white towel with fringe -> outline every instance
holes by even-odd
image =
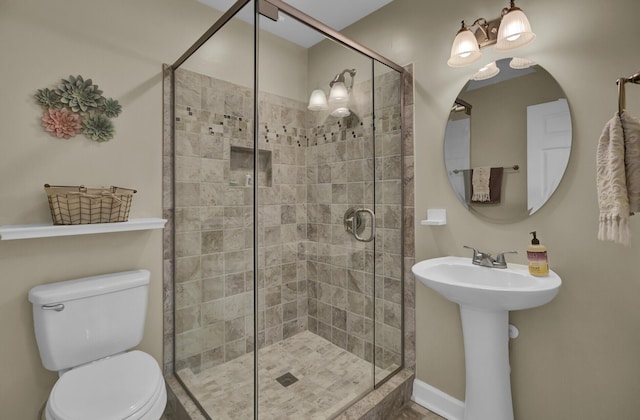
[[[624,111],[620,117],[624,137],[625,161],[625,172],[627,192],[629,201],[629,208],[631,215],[640,211],[640,119],[633,117]]]
[[[472,192],[473,192],[471,200],[473,202],[486,202],[490,200],[490,190],[489,186],[491,171],[491,167],[485,166],[487,167],[481,167],[473,168],[472,177]]]
[[[597,148],[596,167],[598,200],[600,213],[598,236],[598,240],[608,240],[625,245],[629,245],[630,239],[629,221],[630,211],[625,170],[625,153],[624,134],[620,116],[617,114],[607,122],[599,139]]]

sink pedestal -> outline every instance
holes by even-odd
[[[412,267],[412,271],[421,282],[460,306],[464,342],[466,369],[466,385],[465,420],[514,420],[510,382],[508,321],[508,311],[526,309],[541,306],[551,301],[556,295],[561,284],[561,278],[552,270],[547,277],[533,277],[525,265],[512,264],[507,268],[498,270],[474,265],[470,259],[458,257],[440,257],[419,262]]]
[[[460,309],[462,324],[465,354],[466,374],[465,407],[464,420],[514,420],[511,393],[508,341],[508,311],[500,310],[480,309],[461,304]]]

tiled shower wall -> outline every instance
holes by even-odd
[[[253,172],[253,92],[249,89],[179,68],[175,73],[175,364],[175,372],[187,367],[196,372],[233,359],[253,350],[254,335],[253,316],[253,187],[245,185],[246,175]],[[304,104],[264,93],[260,98],[259,157],[264,164],[259,174],[259,243],[264,244],[259,251],[259,316],[257,340],[260,347],[277,342],[307,328],[307,294],[305,257],[299,242],[306,238],[305,173]]]
[[[339,119],[324,115],[309,115],[312,126],[314,117],[319,121],[310,131],[307,153],[308,219],[309,330],[368,361],[372,361],[374,345],[376,366],[383,369],[399,367],[401,363],[402,345],[402,208],[401,115],[401,77],[394,71],[374,78],[375,90],[373,96],[371,81],[355,85],[351,97],[356,99],[351,117]],[[344,229],[343,216],[349,207],[368,208],[376,211],[376,242],[361,243]],[[372,118],[372,98],[375,105],[375,146],[373,141]],[[360,236],[370,236],[369,225]],[[373,180],[375,170],[375,191]]]
[[[269,170],[259,171],[259,283],[258,345],[262,347],[307,329],[370,361],[373,347],[373,247],[356,241],[343,230],[342,217],[347,207],[373,205],[371,112],[342,119],[328,118],[317,124],[313,120],[319,116],[308,112],[305,104],[263,92],[259,97],[260,126],[258,135],[260,156],[270,161]],[[241,168],[253,166],[232,160],[253,147],[253,97],[252,90],[181,69],[176,72],[175,169],[175,334],[176,338],[175,371],[187,367],[195,372],[240,356],[253,348],[253,236],[252,188],[244,186]],[[401,349],[401,262],[400,77],[391,73],[376,78],[376,163],[377,261],[375,283],[376,330],[376,360],[378,367],[399,366]],[[370,108],[371,87],[364,83],[353,90],[361,98],[369,98],[360,108]]]

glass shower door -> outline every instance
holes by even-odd
[[[174,65],[175,215],[175,342],[174,363],[176,375],[208,418],[234,419],[333,418],[393,374],[402,364],[402,187],[400,73],[373,59],[383,59],[279,1],[273,3],[238,0],[205,35],[206,42],[190,50]],[[293,32],[277,31],[285,21]],[[257,14],[258,4],[271,19]],[[319,103],[308,100],[312,92]]]
[[[254,203],[253,192],[254,162],[254,26],[233,15],[201,46],[174,70],[175,208],[175,310],[174,314],[175,340],[174,364],[176,375],[204,412],[212,419],[254,419],[254,358],[253,263]],[[238,13],[251,18],[254,14],[254,1],[248,1]]]
[[[374,225],[376,200],[373,60],[364,54],[327,39],[319,31],[296,21],[295,17],[280,11],[277,22],[261,15],[258,49],[258,153],[271,156],[271,181],[260,187],[258,201],[258,390],[258,419],[296,418],[331,419],[374,388],[374,360],[376,356],[374,294],[377,265],[376,254],[377,238]],[[295,28],[296,37],[283,39],[266,32],[284,21]],[[326,106],[308,106],[312,90],[327,98]],[[281,70],[286,59],[285,71],[272,72],[276,60]],[[335,97],[341,86],[346,97]],[[310,45],[303,40],[314,39]]]
[[[403,348],[403,223],[403,166],[401,145],[402,141],[402,74],[376,61],[374,67],[375,147],[375,181],[376,235],[375,331],[375,384],[379,384],[391,375],[402,366]]]

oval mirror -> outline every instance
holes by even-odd
[[[550,74],[540,66],[528,60],[519,58],[506,58],[490,64],[474,75],[465,85],[453,103],[445,131],[444,148],[444,158],[449,180],[455,193],[464,206],[485,219],[496,222],[512,222],[524,219],[541,208],[559,185],[569,161],[572,138],[571,115],[566,97],[560,86]]]

